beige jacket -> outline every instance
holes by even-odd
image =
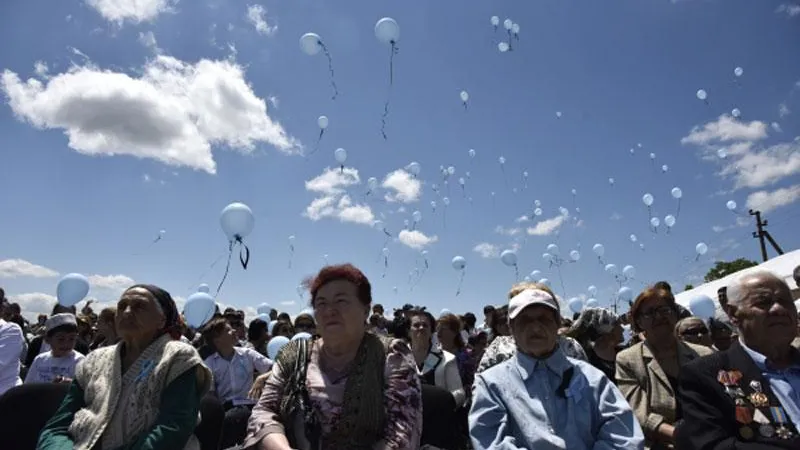
[[[649,448],[654,442],[653,437],[662,423],[674,424],[676,420],[676,396],[666,374],[645,342],[640,342],[619,353],[616,358],[616,381],[619,388],[629,403],[642,427],[647,440],[646,444]],[[696,358],[712,354],[713,350],[706,347],[679,341],[678,348],[679,366],[683,366],[690,361]]]

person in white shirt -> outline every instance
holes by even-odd
[[[22,383],[19,376],[20,368],[20,356],[23,350],[25,342],[23,333],[20,327],[15,323],[8,322],[0,318],[0,396],[11,388]],[[8,302],[5,298],[4,291],[0,288],[0,317],[4,309],[8,307]]]
[[[215,352],[205,359],[205,363],[212,372],[214,381],[212,388],[225,408],[225,418],[223,424],[221,448],[228,448],[240,444],[245,438],[247,424],[252,408],[256,402],[249,398],[248,394],[253,384],[255,372],[266,373],[272,368],[272,361],[251,348],[238,347],[238,338],[234,329],[226,319],[222,318],[212,319],[204,328],[203,333],[205,341],[213,346]]]
[[[76,365],[86,357],[75,349],[78,333],[77,321],[74,315],[66,313],[54,315],[47,320],[45,326],[45,341],[50,347],[49,351],[37,355],[30,367],[24,383],[70,383],[74,377]]]

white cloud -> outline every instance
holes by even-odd
[[[296,303],[296,301],[292,300],[288,301],[284,301],[280,302],[280,305],[285,306],[294,306]]]
[[[126,74],[98,69],[89,63],[83,66],[73,66],[68,72],[56,75],[44,83],[35,79],[21,80],[17,74],[8,70],[3,71],[0,85],[17,117],[40,129],[63,129],[69,140],[69,146],[80,153],[88,155],[126,155],[152,159],[174,166],[185,166],[210,173],[217,172],[211,149],[212,144],[222,144],[246,153],[252,152],[258,142],[269,143],[284,153],[299,153],[302,146],[268,115],[265,101],[257,96],[245,79],[243,68],[231,60],[215,61],[204,59],[193,65],[168,56],[160,55],[145,65],[143,75],[137,79]]]
[[[721,170],[720,175],[733,177],[735,188],[757,188],[773,184],[785,177],[793,176],[800,172],[800,137],[791,142],[777,144],[759,151],[751,151],[734,160],[729,161]]]
[[[57,271],[30,262],[22,259],[9,259],[7,260],[0,261],[0,278],[34,277],[35,278],[46,278],[55,277],[59,275]]]
[[[483,258],[495,258],[499,257],[500,251],[498,246],[485,242],[483,242],[478,244],[473,247],[473,251],[479,254]]]
[[[774,131],[779,133],[783,131],[779,123],[775,122],[771,122],[771,127],[773,130]]]
[[[359,184],[360,180],[358,169],[346,167],[343,169],[337,168],[333,169],[329,168],[325,168],[323,173],[312,179],[305,182],[306,189],[310,191],[330,195],[344,193],[346,187]]]
[[[428,236],[418,230],[402,230],[398,236],[398,240],[403,244],[415,250],[421,250],[429,245],[438,241],[438,236]]]
[[[796,4],[781,4],[776,8],[775,12],[781,14],[785,14],[789,17],[795,17],[800,15],[800,5]]]
[[[127,276],[119,274],[114,275],[91,275],[87,277],[91,286],[94,288],[104,289],[117,292],[121,292],[135,284],[135,281],[131,278]]]
[[[151,30],[146,32],[140,32],[139,35],[138,40],[140,44],[157,54],[159,54],[163,51],[158,47],[158,44],[154,34]]]
[[[557,231],[564,222],[568,219],[568,215],[561,215],[545,220],[538,222],[534,227],[530,227],[526,230],[528,235],[537,236],[544,236],[549,235]]]
[[[777,189],[771,192],[767,191],[758,191],[750,194],[747,199],[746,204],[748,208],[760,210],[763,213],[767,213],[776,209],[790,204],[800,199],[800,184],[789,187]]]
[[[36,61],[34,65],[34,71],[37,76],[43,79],[47,79],[49,75],[49,70],[48,66],[45,62],[41,61]]]
[[[714,225],[711,227],[713,232],[718,233],[728,230],[731,227],[727,227],[718,225]]]
[[[779,106],[779,117],[783,118],[784,117],[792,113],[791,112],[791,111],[785,103],[781,103]]]
[[[517,223],[522,223],[530,221],[530,219],[527,215],[523,215],[514,220]]]
[[[695,126],[688,135],[681,139],[681,144],[705,145],[717,142],[744,141],[756,141],[767,137],[767,124],[759,121],[753,121],[749,123],[737,120],[726,114],[722,114],[716,121],[706,123],[703,127]]]
[[[381,186],[394,192],[385,194],[385,199],[390,202],[394,202],[411,203],[419,200],[422,190],[422,186],[420,181],[409,173],[402,169],[399,169],[387,174]]]
[[[518,227],[514,227],[508,228],[499,225],[495,228],[494,232],[499,234],[509,236],[515,236],[521,233],[522,229]]]
[[[151,179],[150,175],[145,173],[142,178],[143,182],[147,183],[151,181]]]
[[[26,293],[15,295],[10,295],[8,298],[10,302],[19,304],[24,316],[26,312],[29,320],[35,319],[35,315],[42,314],[50,314],[54,305],[58,302],[55,296],[38,292],[33,293]]]
[[[247,11],[247,19],[250,24],[253,25],[258,33],[264,35],[271,35],[277,30],[277,26],[271,26],[267,24],[266,17],[267,10],[261,5],[256,4],[254,5],[249,5]]]
[[[622,219],[623,217],[622,215],[616,212],[615,212],[608,218],[613,221],[618,221]]]
[[[375,219],[373,214],[369,205],[353,204],[349,196],[345,195],[337,200],[337,196],[326,196],[314,199],[307,207],[303,215],[313,221],[318,221],[324,218],[334,218],[344,222],[361,224],[371,226]]]
[[[273,95],[267,97],[268,102],[276,109],[279,108],[280,102],[278,97]]]
[[[86,0],[87,4],[94,9],[105,19],[109,21],[115,22],[120,26],[125,20],[136,24],[153,20],[161,13],[173,12],[173,7],[177,0]]]

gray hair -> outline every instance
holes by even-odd
[[[782,284],[786,285],[785,281],[783,280],[773,272],[765,270],[756,270],[747,273],[735,278],[733,282],[727,286],[728,305],[733,306],[738,308],[748,293],[750,288],[747,284],[748,281],[756,278],[767,279],[771,279],[777,281]]]

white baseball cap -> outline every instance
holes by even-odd
[[[47,332],[58,327],[66,325],[70,325],[77,328],[77,323],[76,318],[73,314],[65,313],[59,313],[61,314],[56,314],[47,319],[45,323],[45,331]]]
[[[560,308],[556,299],[549,293],[540,289],[526,289],[509,300],[509,311],[508,315],[509,319],[513,319],[524,309],[529,306],[536,305],[541,305],[549,307],[558,313],[560,313]]]

